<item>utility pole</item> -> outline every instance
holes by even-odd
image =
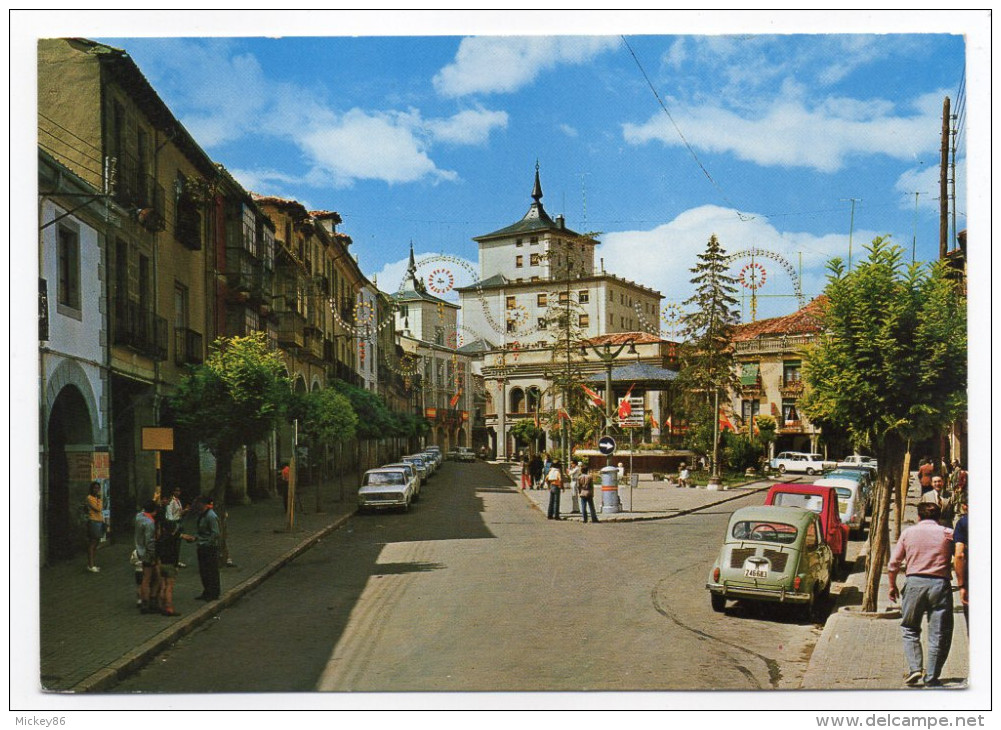
[[[945,97],[943,105],[940,175],[940,221],[939,258],[944,260],[948,251],[948,175],[950,115],[950,97]]]
[[[912,265],[916,260],[916,236],[918,212],[918,202],[920,194],[928,194],[916,191],[915,194],[914,231],[912,241]]]
[[[861,202],[862,199],[850,198],[848,199],[841,199],[842,201],[849,200],[851,201],[851,209],[850,226],[849,239],[848,262],[848,270],[851,271],[852,265],[852,240],[853,236],[854,214],[855,206],[856,202]]]

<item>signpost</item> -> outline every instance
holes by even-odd
[[[610,457],[615,451],[616,445],[614,439],[609,436],[602,436],[598,442],[598,448],[600,452],[607,457]]]
[[[172,451],[174,447],[174,434],[172,428],[154,427],[143,427],[142,432],[142,449],[155,451],[155,490],[153,496],[153,500],[159,500],[162,488],[161,479],[161,451]]]

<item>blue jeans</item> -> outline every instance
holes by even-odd
[[[583,518],[584,523],[588,522],[587,513],[588,506],[589,506],[592,519],[593,522],[598,522],[594,502],[593,493],[592,496],[584,497],[580,497],[580,508]]]
[[[951,582],[945,579],[913,575],[907,577],[901,593],[902,619],[901,623],[905,657],[910,672],[923,670],[923,661],[921,639],[922,621],[927,615],[928,627],[928,659],[925,671],[926,679],[938,679],[950,651],[953,631],[953,603]]]
[[[551,519],[559,519],[560,515],[560,507],[561,489],[550,487],[549,503],[548,508],[547,517]]]

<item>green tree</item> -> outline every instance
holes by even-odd
[[[294,394],[292,398],[293,406],[291,415],[299,420],[299,431],[311,454],[321,455],[322,472],[316,487],[316,509],[321,512],[320,486],[326,475],[330,445],[334,444],[340,450],[345,442],[355,437],[358,424],[358,418],[347,397],[333,388],[328,387],[306,393]]]
[[[683,396],[683,406],[690,423],[703,423],[708,410],[708,426],[712,431],[708,451],[712,456],[714,476],[718,476],[718,412],[720,399],[730,387],[735,387],[737,383],[732,344],[733,329],[739,320],[736,295],[736,280],[727,274],[726,253],[713,233],[708,242],[705,251],[699,255],[697,265],[691,269],[695,292],[684,304],[687,312],[682,319],[682,333],[684,342],[680,350],[680,368],[678,384]],[[689,444],[698,451],[702,447],[703,429],[691,428],[689,434],[697,443]]]
[[[868,257],[854,270],[847,273],[840,259],[831,260],[821,319],[825,331],[804,356],[804,377],[808,387],[800,406],[812,421],[823,428],[846,432],[854,448],[873,450],[880,463],[863,605],[863,610],[874,612],[880,576],[889,552],[890,496],[894,485],[900,483],[908,440],[925,438],[943,429],[966,408],[967,348],[965,300],[941,263],[906,266],[901,248],[890,244],[887,238],[877,237],[867,249]]]
[[[544,431],[541,427],[537,427],[532,418],[524,418],[517,421],[509,430],[510,434],[515,437],[517,443],[523,443],[531,447],[536,443],[538,438],[544,435]]]
[[[226,492],[230,477],[233,457],[240,447],[253,445],[269,434],[287,406],[291,389],[280,354],[270,350],[264,333],[255,333],[245,337],[221,337],[213,342],[205,362],[183,376],[169,402],[179,428],[187,431],[210,451],[216,460],[216,469],[213,495],[223,531],[225,536]],[[221,554],[226,558],[225,538]]]

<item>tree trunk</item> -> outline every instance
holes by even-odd
[[[869,540],[870,548],[866,568],[866,578],[861,610],[865,612],[876,612],[879,587],[883,571],[888,559],[889,551],[889,537],[890,507],[895,486],[902,467],[903,456],[905,451],[903,442],[897,437],[887,436],[883,445],[876,453],[880,467],[876,490],[876,505],[873,511]]]

